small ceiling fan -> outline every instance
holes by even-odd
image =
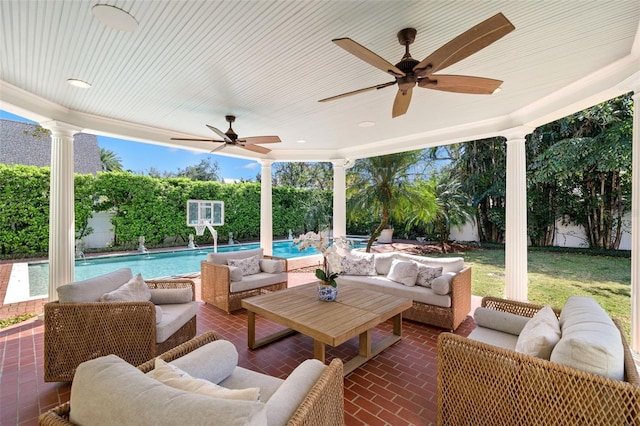
[[[278,136],[260,136],[240,138],[238,136],[232,128],[232,123],[235,121],[236,117],[232,115],[226,115],[225,118],[229,124],[229,128],[225,133],[212,126],[208,125],[205,125],[223,140],[211,139],[175,138],[171,138],[171,140],[184,141],[196,141],[220,143],[222,144],[210,152],[217,151],[229,145],[237,146],[244,149],[262,154],[266,154],[272,151],[271,150],[255,144],[278,143],[282,142]]]
[[[429,89],[470,94],[493,94],[503,81],[480,77],[457,75],[433,74],[483,49],[515,29],[511,23],[501,12],[455,37],[420,62],[412,58],[409,52],[409,45],[414,42],[417,32],[415,28],[406,28],[397,33],[400,44],[405,46],[405,53],[400,62],[394,65],[348,37],[331,40],[336,44],[355,56],[394,77],[395,81],[381,84],[323,99],[318,102],[326,102],[376,89],[380,89],[398,84],[398,91],[393,105],[392,118],[405,114],[409,107],[413,88],[416,84],[420,87]]]

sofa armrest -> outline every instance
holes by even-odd
[[[304,399],[288,422],[286,426],[316,425],[339,426],[344,425],[344,389],[343,364],[340,359],[335,358],[330,363],[320,377],[306,395]]]
[[[81,362],[109,354],[117,354],[126,361],[134,365],[140,364],[155,356],[156,346],[156,321],[155,306],[150,302],[109,302],[67,303],[51,302],[44,305],[45,367],[45,381],[72,381],[76,368]]]
[[[518,315],[531,318],[541,309],[543,308],[543,305],[534,304],[512,300],[493,297],[483,297],[481,304],[481,306],[489,309],[493,309]],[[559,317],[561,310],[553,308],[554,311],[557,317]]]
[[[195,284],[193,280],[187,279],[162,279],[160,280],[145,280],[145,282],[150,289],[173,289],[190,288],[192,291],[192,301],[196,301],[195,288]]]
[[[471,278],[472,270],[471,266],[465,266],[463,269],[452,277],[451,286],[451,305],[453,316],[453,329],[463,322],[469,314],[471,310]]]
[[[221,265],[205,261],[201,261],[201,299],[205,302],[218,307],[224,310],[228,300],[230,292],[230,268],[226,265]]]
[[[611,379],[498,347],[450,333],[443,333],[438,337],[437,364],[437,416],[439,425],[476,424],[556,424],[561,418],[564,424],[638,424],[640,396],[640,387],[636,384]]]

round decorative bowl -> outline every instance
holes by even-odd
[[[330,285],[318,284],[318,296],[319,300],[326,301],[335,301],[337,297],[338,291],[337,287],[334,287]]]

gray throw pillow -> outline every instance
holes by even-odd
[[[117,289],[113,291],[103,294],[100,299],[101,302],[145,302],[151,300],[151,294],[150,290],[142,278],[141,274],[138,274],[126,283]]]

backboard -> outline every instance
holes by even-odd
[[[212,226],[220,226],[224,225],[224,201],[200,200],[187,200],[187,226],[192,226],[208,224]]]

